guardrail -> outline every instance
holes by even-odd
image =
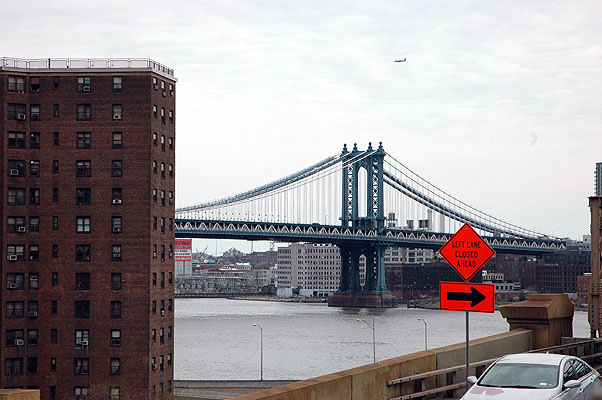
[[[4,57],[0,59],[0,67],[4,68],[27,69],[49,69],[53,68],[60,69],[124,69],[149,68],[172,77],[174,76],[174,70],[151,59],[135,58],[114,59],[100,58],[56,58],[34,59],[24,59]]]
[[[388,400],[410,400],[441,393],[446,393],[447,398],[457,395],[457,390],[466,387],[466,382],[457,382],[456,376],[458,371],[464,371],[465,365],[456,366],[394,379],[387,382],[387,386],[397,385],[401,385],[405,384],[413,388],[413,393],[391,398]],[[602,365],[602,339],[590,339],[588,340],[529,351],[529,353],[540,353],[544,352],[569,355],[578,357],[591,363],[594,368],[597,365]],[[476,376],[480,376],[490,364],[497,360],[497,358],[470,363],[470,368],[476,368]],[[444,384],[440,386],[436,382],[436,388],[427,389],[427,378],[434,378],[445,375]]]

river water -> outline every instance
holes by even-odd
[[[370,363],[373,359],[372,329],[360,320],[371,323],[374,317],[377,361],[424,349],[424,323],[417,318],[423,318],[427,323],[427,339],[429,349],[465,341],[465,313],[461,312],[404,308],[388,309],[354,309],[330,308],[323,304],[315,304],[216,299],[176,299],[175,330],[175,379],[223,380],[236,379],[251,380],[260,378],[260,330],[252,324],[259,324],[263,329],[264,379],[305,379]],[[508,323],[499,313],[470,313],[470,338],[474,339],[508,331]],[[575,312],[574,336],[589,337],[589,328],[586,312]]]

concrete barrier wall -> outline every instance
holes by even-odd
[[[463,365],[465,361],[465,347],[463,343],[411,354],[347,370],[252,393],[236,397],[235,400],[315,400],[320,399],[339,400],[361,400],[386,399],[413,392],[413,384],[387,386],[387,381],[398,378],[458,365]],[[472,341],[470,345],[470,356],[471,362],[484,360],[499,357],[506,354],[531,350],[533,341],[531,331],[520,329]],[[431,378],[426,381],[426,389],[435,387],[435,378]],[[457,374],[461,382],[464,378],[464,372],[462,371]]]
[[[40,391],[37,389],[0,389],[0,400],[40,400]]]

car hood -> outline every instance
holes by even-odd
[[[557,389],[529,389],[507,388],[485,387],[475,386],[468,391],[461,400],[515,400],[519,399],[540,400],[546,400],[554,398],[557,393]]]

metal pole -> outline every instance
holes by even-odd
[[[372,332],[373,330],[373,362],[376,363],[376,359],[375,344],[375,320],[373,316]]]
[[[262,327],[258,324],[253,324],[253,326],[255,326],[259,328],[260,330],[260,380],[263,381],[263,331]]]
[[[427,322],[422,318],[418,318],[418,320],[422,321],[424,324],[424,336],[425,350],[428,350],[427,339]]]
[[[466,388],[468,391],[469,385],[468,379],[469,373],[469,313],[470,312],[466,311],[466,378],[465,376],[466,382]]]

